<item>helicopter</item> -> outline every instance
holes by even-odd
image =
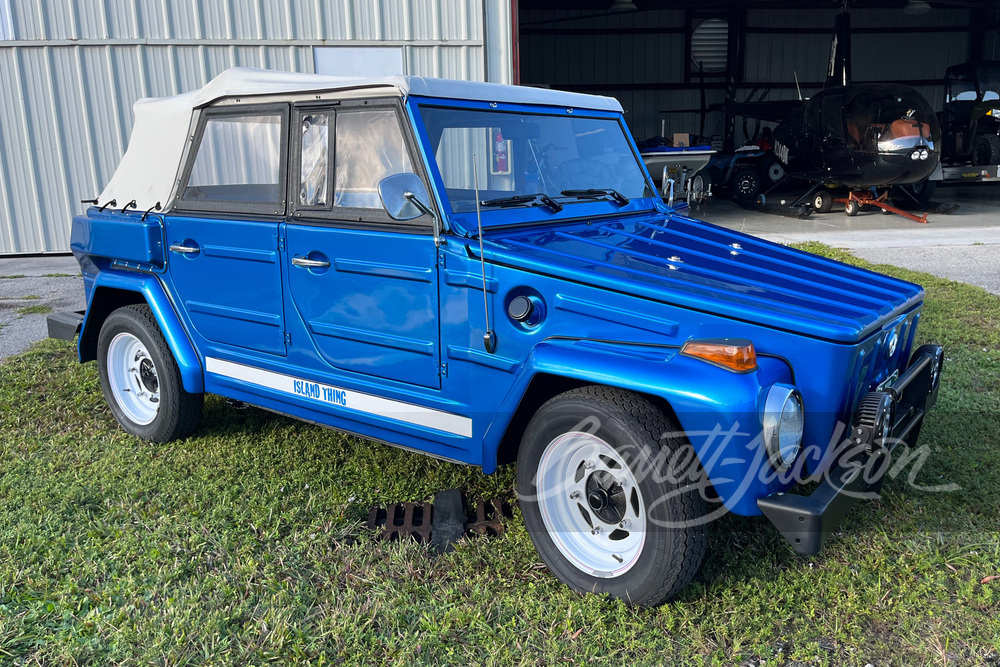
[[[737,102],[727,102],[715,107],[730,114],[779,123],[772,132],[774,157],[783,165],[785,172],[769,191],[793,179],[811,183],[811,188],[791,204],[793,208],[808,204],[816,211],[828,213],[834,201],[844,202],[846,215],[854,216],[865,206],[876,206],[886,213],[895,213],[919,222],[926,222],[926,213],[920,218],[894,206],[889,198],[889,189],[895,186],[910,186],[905,192],[916,199],[922,185],[937,167],[941,153],[941,130],[937,116],[927,101],[914,89],[897,83],[850,83],[850,15],[845,12],[838,15],[826,87],[809,99]],[[843,187],[849,190],[847,198],[835,199],[829,190],[835,187]],[[756,197],[757,204],[765,204],[767,192]]]

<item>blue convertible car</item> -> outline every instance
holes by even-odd
[[[91,208],[73,221],[72,247],[84,275],[87,311],[50,316],[50,336],[78,340],[80,361],[96,360],[110,409],[125,431],[157,443],[184,437],[196,430],[205,393],[217,394],[382,442],[493,471],[501,464],[517,461],[517,492],[526,526],[549,570],[576,590],[606,593],[642,605],[659,604],[683,588],[703,560],[709,523],[720,514],[767,515],[798,553],[815,553],[855,500],[876,494],[896,444],[912,445],[937,394],[943,359],[939,346],[913,347],[924,294],[918,286],[706,224],[667,207],[657,196],[615,99],[547,90],[410,77],[352,79],[236,69],[189,94],[138,103],[131,144],[113,179]],[[809,496],[788,492],[804,480],[819,483]]]

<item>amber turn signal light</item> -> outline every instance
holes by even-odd
[[[680,354],[700,359],[736,372],[747,372],[755,370],[757,366],[756,352],[751,341],[743,339],[713,339],[709,340],[689,340],[682,346]]]

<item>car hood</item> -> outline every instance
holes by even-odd
[[[572,281],[831,341],[853,343],[862,340],[893,317],[918,305],[923,297],[923,290],[917,285],[679,215],[658,213],[610,220],[606,219],[487,231],[486,260]]]

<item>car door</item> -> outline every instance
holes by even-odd
[[[275,105],[229,106],[203,111],[191,154],[181,178],[181,187],[172,212],[164,217],[169,254],[168,277],[195,334],[212,343],[276,355],[286,354],[281,261],[277,235],[285,213],[286,197],[288,104]]]
[[[293,159],[292,213],[285,228],[288,301],[286,316],[306,340],[301,345],[293,332],[292,350],[301,364],[313,362],[337,371],[432,388],[440,388],[437,253],[429,216],[405,224],[393,221],[382,208],[377,189],[380,180],[395,173],[418,172],[412,140],[404,128],[399,102],[371,100],[328,107],[301,107],[295,110],[292,135]]]

